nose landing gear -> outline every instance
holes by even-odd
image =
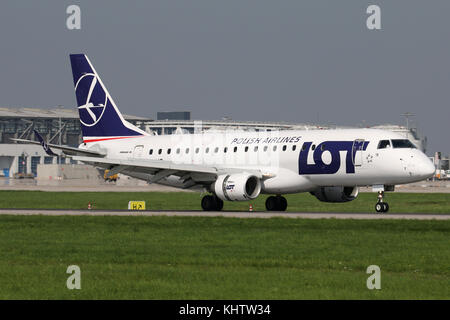
[[[379,191],[378,194],[378,200],[375,206],[375,208],[376,212],[381,213],[383,213],[388,212],[389,208],[389,207],[388,203],[383,201],[384,195],[384,191]]]

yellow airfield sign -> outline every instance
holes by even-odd
[[[146,209],[146,205],[145,201],[129,201],[128,206],[128,210],[144,210]]]

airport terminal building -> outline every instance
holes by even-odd
[[[36,140],[34,136],[33,129],[37,130],[44,138],[47,142],[78,147],[82,140],[81,130],[77,108],[70,109],[60,108],[45,109],[29,108],[0,108],[0,176],[14,177],[20,174],[23,176],[37,176],[37,164],[65,164],[76,163],[70,158],[48,156],[40,145],[20,144],[9,140],[12,138],[19,138],[32,140]],[[124,116],[127,120],[132,123],[139,126],[142,121],[146,121],[148,119],[125,115]]]
[[[0,108],[0,176],[11,177],[19,177],[23,176],[32,177],[37,176],[37,164],[77,164],[70,158],[48,156],[41,146],[16,143],[9,139],[16,138],[36,140],[34,136],[33,130],[37,130],[48,143],[61,144],[77,147],[82,142],[81,128],[79,122],[78,112],[76,108],[68,109],[60,107],[48,109],[26,108]],[[157,121],[149,118],[126,115],[123,115],[126,120],[145,131],[155,135],[162,135],[211,131],[235,130],[262,131],[287,130],[291,129],[302,130],[324,130],[337,128],[333,126],[326,126],[314,124],[301,124],[278,122],[234,121],[229,119],[215,120],[190,120],[190,112],[160,112]],[[425,152],[426,149],[426,137],[420,137],[416,129],[395,125],[380,125],[372,128],[385,129],[403,134]]]

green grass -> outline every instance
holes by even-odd
[[[174,217],[152,217],[0,216],[0,299],[450,299],[450,278],[449,221],[333,220],[200,218]],[[95,209],[126,209],[129,200],[146,200],[148,209],[198,210],[201,197],[199,193],[165,193],[143,192],[138,193],[7,191],[0,191],[0,208],[40,208],[85,209],[90,201]],[[393,212],[450,213],[450,194],[420,194],[392,193],[387,198]],[[355,201],[339,204],[322,203],[309,194],[288,195],[289,211],[373,212],[376,194],[362,193]],[[70,290],[66,289],[67,267],[73,264],[80,266],[82,275],[82,290]],[[366,289],[367,267],[373,264],[380,266],[382,290]],[[225,210],[248,210],[248,202],[238,203],[225,203]],[[264,210],[265,195],[251,202],[255,210]]]
[[[128,201],[133,200],[145,200],[148,210],[200,210],[201,194],[181,192],[175,193],[153,192],[55,192],[33,191],[0,191],[0,208],[43,208],[66,209],[87,209],[88,201],[92,203],[94,209],[127,209]],[[436,193],[419,194],[414,193],[387,193],[386,200],[390,206],[390,213],[450,213],[450,193]],[[356,200],[345,203],[327,203],[321,202],[307,192],[303,194],[287,195],[288,205],[288,211],[313,212],[374,212],[374,206],[376,202],[376,193],[361,193]],[[225,202],[224,210],[247,211],[251,202],[255,211],[264,211],[266,195],[262,195],[255,200],[250,202]]]
[[[449,241],[450,221],[362,220],[252,219],[194,217],[170,217],[14,216],[2,215],[0,219],[0,299],[450,299],[450,260]],[[66,289],[67,267],[74,264],[81,268],[81,290]],[[374,264],[381,268],[381,290],[368,290],[366,268]]]

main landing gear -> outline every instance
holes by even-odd
[[[223,202],[221,199],[214,195],[207,195],[203,197],[201,203],[202,209],[205,211],[221,211],[223,208],[224,203]]]
[[[267,211],[285,211],[287,208],[287,200],[283,196],[279,195],[275,196],[270,196],[266,199],[266,203],[265,203]]]
[[[224,203],[221,199],[214,195],[207,195],[202,198],[201,204],[203,211],[222,211]],[[265,204],[268,211],[285,211],[287,208],[287,199],[280,195],[275,196],[269,196],[267,199]]]
[[[379,191],[378,194],[378,201],[375,206],[375,208],[376,212],[381,213],[383,213],[388,212],[389,208],[389,206],[387,202],[383,202],[384,195],[384,191]]]

